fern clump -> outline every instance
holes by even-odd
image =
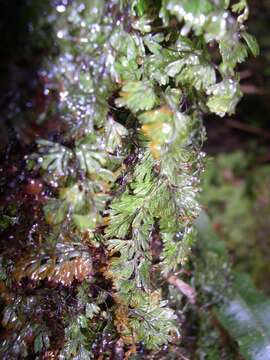
[[[198,198],[204,154],[201,150],[205,137],[202,119],[205,114],[213,113],[222,116],[233,113],[241,95],[238,75],[235,69],[251,51],[255,56],[258,51],[256,40],[246,31],[244,23],[248,14],[248,6],[244,0],[231,6],[229,0],[164,0],[160,1],[142,0],[75,0],[58,2],[52,16],[60,54],[47,61],[39,72],[44,79],[44,92],[57,94],[57,114],[61,127],[60,133],[37,141],[36,151],[26,157],[27,171],[40,174],[47,191],[42,204],[42,214],[39,219],[35,219],[36,227],[24,244],[22,258],[10,258],[9,251],[4,256],[4,267],[9,274],[3,281],[5,302],[3,326],[13,333],[4,340],[3,351],[14,355],[44,354],[45,358],[76,359],[98,358],[102,353],[105,358],[127,357],[139,349],[157,350],[162,346],[180,338],[179,318],[167,298],[167,279],[181,270],[187,264],[195,238],[193,222],[200,212]],[[57,326],[50,328],[50,316],[57,320]],[[26,290],[25,283],[31,286],[31,294]]]

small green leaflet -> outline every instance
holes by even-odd
[[[157,54],[158,55],[152,55],[146,58],[145,65],[144,63],[145,69],[149,74],[149,78],[157,82],[161,85],[165,85],[169,82],[169,78],[165,70],[164,69],[165,65],[166,65],[164,60],[161,56]],[[151,52],[153,49],[153,47],[151,47]]]
[[[93,212],[91,212],[85,215],[75,214],[72,215],[73,223],[81,230],[91,230],[95,229],[99,221],[101,221],[100,217],[97,213]]]
[[[167,275],[171,272],[175,272],[180,263],[183,267],[186,262],[191,251],[192,246],[195,242],[196,237],[193,229],[189,229],[183,234],[182,238],[175,236],[175,233],[166,233],[162,234],[164,244],[162,254],[161,256],[163,269],[162,272],[163,274]]]
[[[128,81],[122,88],[120,94],[120,98],[116,99],[116,105],[119,107],[123,107],[125,106],[135,113],[141,110],[151,110],[157,102],[157,96],[154,90],[152,83],[149,81]]]
[[[43,208],[44,213],[46,220],[49,224],[56,225],[60,224],[63,222],[67,215],[68,211],[68,205],[66,202],[59,199],[52,198],[48,200],[46,204]]]
[[[139,16],[142,17],[147,9],[148,5],[148,1],[144,0],[134,0],[131,7],[136,10]]]
[[[230,115],[234,113],[236,106],[241,98],[242,95],[239,84],[236,80],[230,79],[226,79],[219,83],[211,86],[206,93],[210,96],[207,104],[211,112],[213,112],[222,117],[226,114],[226,113]]]
[[[168,64],[165,71],[169,77],[176,78],[176,83],[179,83],[180,85],[193,86],[198,91],[206,89],[211,85],[216,82],[216,76],[214,68],[206,62],[200,61],[200,57],[195,54],[189,54],[180,59],[174,61]]]
[[[206,63],[205,64],[201,64],[197,65],[189,66],[184,67],[180,74],[176,76],[176,80],[180,85],[193,86],[196,90],[200,91],[203,90],[207,90],[209,86],[214,84],[216,81],[216,76],[215,71],[211,66]]]
[[[150,34],[145,36],[144,39],[144,43],[153,54],[160,55],[160,53],[162,50],[162,46],[160,43],[164,41],[164,36],[162,33],[158,33],[154,35]]]
[[[106,125],[105,132],[106,130],[106,149],[107,151],[112,153],[119,147],[121,147],[122,143],[122,138],[126,137],[128,134],[128,132],[126,128],[118,122],[114,121],[112,117],[109,117],[107,122]]]
[[[239,39],[232,35],[229,34],[221,39],[219,43],[219,47],[223,62],[222,67],[225,70],[229,68],[230,69],[234,69],[235,66],[239,63],[241,63],[247,58],[248,54],[247,48]]]
[[[132,27],[136,30],[140,31],[142,34],[151,32],[151,25],[152,19],[146,16],[142,16],[141,18],[137,19],[136,20],[132,22]]]
[[[247,0],[240,0],[240,1],[232,6],[232,11],[238,13],[240,13],[246,9],[247,5]]]
[[[246,32],[245,31],[242,35],[242,36],[246,42],[250,51],[255,57],[259,55],[260,51],[259,45],[255,37],[250,34]]]
[[[76,155],[79,160],[81,168],[87,173],[91,174],[98,173],[106,163],[106,155],[105,151],[100,150],[96,148],[90,144],[82,144],[76,148]]]
[[[43,331],[41,331],[36,337],[34,341],[34,349],[36,353],[39,353],[49,348],[50,344],[50,340],[48,335],[47,332]]]
[[[202,14],[206,14],[212,11],[213,10],[213,6],[209,0],[180,0],[182,1],[176,0],[170,0],[172,1],[168,1],[167,9],[172,10],[177,13],[177,9],[180,16],[182,13],[184,16],[188,13],[190,13],[196,16]]]
[[[38,145],[40,157],[37,156],[37,161],[41,168],[57,176],[66,176],[68,173],[68,167],[69,163],[73,156],[73,152],[69,149],[63,145],[46,140],[38,140]]]
[[[175,77],[176,74],[179,74],[185,65],[185,59],[181,59],[174,61],[169,64],[165,69],[166,72],[168,76],[173,77]]]

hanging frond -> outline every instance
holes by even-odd
[[[28,278],[34,281],[38,281],[46,279],[49,281],[56,283],[61,283],[66,286],[70,286],[74,280],[82,281],[90,276],[92,272],[92,263],[90,255],[87,250],[75,245],[62,244],[58,243],[55,250],[47,253],[32,254],[24,259],[23,257],[15,266],[13,274],[14,279],[19,283],[24,278]]]
[[[66,176],[69,174],[69,164],[73,157],[73,152],[65,146],[46,140],[37,140],[39,153],[32,156],[32,159],[35,159],[37,166],[41,167],[44,171],[57,177]]]

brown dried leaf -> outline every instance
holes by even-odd
[[[89,254],[85,251],[80,250],[64,246],[59,249],[63,251],[61,252],[47,255],[45,254],[41,255],[33,254],[20,260],[16,265],[13,275],[14,279],[18,282],[20,282],[22,278],[28,278],[34,281],[40,281],[45,279],[57,283],[61,283],[66,286],[70,286],[75,279],[81,282],[92,273],[92,262]]]

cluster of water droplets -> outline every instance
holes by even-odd
[[[68,165],[70,160],[75,157],[83,158],[88,150],[105,151],[105,140],[106,130],[97,136],[96,129],[101,129],[110,125],[107,120],[109,109],[108,101],[113,89],[113,80],[112,72],[114,61],[114,56],[109,39],[116,27],[121,26],[114,11],[119,11],[118,0],[108,2],[95,0],[90,2],[62,0],[55,3],[55,11],[50,17],[54,20],[59,56],[48,59],[39,73],[40,78],[44,79],[44,95],[58,94],[57,110],[65,129],[69,129],[62,137],[61,141],[68,142],[75,139],[75,148],[71,148],[72,154],[69,149],[57,143],[41,147],[38,155],[34,155],[38,167],[45,168],[48,163],[48,154],[54,153],[54,158],[47,169],[47,181],[53,189],[59,187],[59,177],[74,174],[74,168]],[[90,146],[82,145],[76,150],[76,143],[91,134],[95,134],[95,143]],[[26,156],[25,160],[32,160],[32,156]],[[121,156],[119,149],[115,152]],[[68,152],[68,159],[65,157]]]
[[[201,34],[207,26],[208,31],[205,32],[205,38],[207,42],[215,39],[218,40],[222,38],[226,33],[228,25],[228,21],[232,21],[229,16],[229,12],[223,9],[212,11],[210,7],[205,13],[197,12],[193,12],[186,10],[187,5],[183,5],[173,1],[168,3],[167,8],[171,13],[175,14],[180,21],[184,19],[185,23],[181,30],[181,35],[187,36],[193,28],[198,34]]]
[[[75,132],[83,129],[86,135],[93,130],[93,126],[102,127],[104,123],[108,109],[107,105],[104,101],[112,86],[110,74],[110,67],[114,61],[111,49],[108,45],[108,40],[115,26],[115,18],[112,13],[114,3],[106,4],[106,1],[99,1],[85,2],[63,0],[55,4],[56,16],[56,33],[60,49],[60,53],[59,57],[48,64],[47,68],[43,70],[49,80],[48,85],[45,89],[47,95],[50,91],[56,78],[60,84],[59,95],[59,107],[61,111],[65,113],[64,119]]]

